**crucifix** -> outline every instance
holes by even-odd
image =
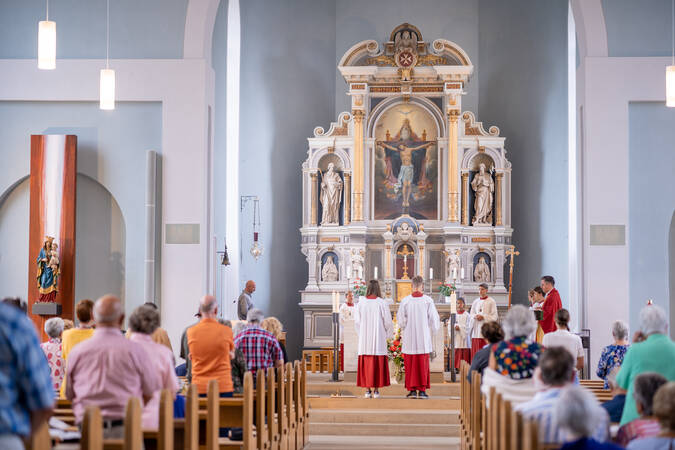
[[[403,256],[404,265],[403,266],[404,273],[403,274],[402,279],[409,279],[409,276],[407,270],[407,260],[408,256],[410,256],[414,254],[410,249],[408,245],[403,245],[401,250],[399,250],[398,254],[402,256]]]
[[[516,251],[514,245],[511,245],[509,250],[506,251],[505,254],[510,257],[510,271],[509,280],[508,303],[508,307],[510,310],[512,298],[512,286],[513,278],[514,262],[515,256],[520,255],[519,251]]]

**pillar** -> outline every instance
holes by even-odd
[[[449,124],[448,170],[448,222],[459,222],[458,211],[458,204],[459,196],[457,190],[458,173],[457,168],[458,149],[457,128],[457,124],[459,116],[459,111],[453,109],[448,112]]]
[[[496,173],[496,187],[495,191],[496,203],[496,211],[495,226],[503,226],[503,216],[502,197],[503,173]]]
[[[467,226],[469,225],[469,203],[468,196],[469,182],[468,184],[469,173],[462,173],[462,225]]]
[[[352,209],[353,207],[352,221],[363,221],[363,204],[364,182],[364,158],[363,125],[364,112],[359,110],[355,110],[352,112],[354,123],[354,188]]]
[[[315,171],[310,174],[311,201],[310,225],[316,226],[318,222],[317,213],[318,215],[318,175]]]
[[[351,173],[344,172],[344,217],[343,221],[344,225],[349,225],[351,221]]]

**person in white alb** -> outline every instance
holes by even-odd
[[[379,387],[390,386],[390,380],[388,364],[387,339],[393,337],[393,324],[389,307],[385,300],[381,298],[381,290],[377,280],[369,280],[366,296],[360,298],[355,310],[354,317],[355,327],[358,334],[358,353],[357,386],[366,388],[365,398],[379,398]]]
[[[571,333],[568,326],[570,319],[569,312],[565,309],[559,309],[555,315],[555,322],[557,327],[557,331],[545,334],[542,343],[545,348],[556,347],[563,347],[572,355],[575,360],[577,370],[581,370],[584,365],[584,352],[581,339],[578,335]]]
[[[356,306],[353,300],[353,292],[349,290],[346,294],[346,303],[341,304],[339,311],[340,332],[339,336],[340,340],[340,371],[344,371],[344,326],[346,322],[353,320]]]
[[[467,337],[468,333],[469,313],[464,309],[466,308],[464,299],[460,296],[457,300],[457,310],[454,331],[455,338],[454,363],[454,369],[459,369],[461,360],[471,363],[471,347]],[[451,337],[453,332],[451,320],[448,320],[447,326],[448,328],[448,336]]]
[[[432,299],[423,294],[424,280],[420,275],[412,278],[412,294],[402,299],[397,313],[398,323],[402,331],[402,353],[404,358],[405,374],[405,385],[409,393],[407,398],[429,398],[425,391],[430,388],[430,355],[433,351],[433,342],[432,338],[440,329],[440,321],[438,313]]]
[[[498,313],[495,300],[488,296],[488,285],[482,282],[479,286],[479,291],[480,297],[474,300],[471,306],[470,315],[470,321],[469,328],[471,331],[471,358],[484,346],[484,341],[481,335],[481,328],[484,323],[498,320]]]

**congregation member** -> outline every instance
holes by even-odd
[[[28,438],[47,421],[52,412],[54,396],[49,367],[42,351],[34,325],[24,312],[12,305],[0,301],[0,354],[2,358],[0,362],[0,448],[4,450],[24,450],[22,438]]]
[[[623,425],[639,417],[633,395],[635,378],[641,373],[650,372],[661,374],[669,381],[675,380],[675,345],[667,335],[668,325],[668,319],[663,309],[655,305],[649,305],[640,310],[639,321],[640,332],[626,353],[617,380],[620,387],[628,391],[622,418],[620,423]]]
[[[282,351],[283,359],[283,363],[288,362],[287,352],[285,346],[282,341],[283,335],[283,327],[280,321],[275,317],[267,317],[261,322],[261,327],[271,333],[277,340]]]
[[[55,392],[59,392],[61,387],[65,372],[65,362],[62,356],[61,344],[61,340],[64,324],[63,318],[54,317],[49,319],[45,322],[44,329],[49,339],[40,345],[46,357],[50,369],[52,382]]]
[[[623,447],[627,446],[630,442],[636,439],[657,436],[660,432],[660,428],[659,421],[654,417],[653,408],[654,397],[659,388],[667,383],[666,378],[659,374],[646,372],[639,375],[635,378],[634,384],[633,395],[637,410],[640,417],[629,422],[619,428],[616,439],[617,443]]]
[[[562,430],[557,424],[555,410],[561,395],[565,388],[573,385],[575,360],[569,352],[561,347],[551,347],[544,350],[539,359],[539,363],[534,375],[536,382],[542,387],[530,401],[518,405],[515,410],[521,412],[524,419],[535,420],[539,428],[539,439],[542,444],[561,445],[565,440],[565,436]],[[606,411],[599,407],[594,414],[598,415],[593,419],[596,425],[591,437],[598,442],[607,442],[609,420]]]
[[[146,303],[133,311],[129,319],[130,340],[144,348],[149,358],[146,365],[147,369],[156,372],[159,376],[161,384],[161,389],[167,389],[174,394],[179,390],[179,384],[174,369],[174,356],[172,351],[164,345],[154,340],[154,334],[160,324],[160,317],[157,309],[150,306]],[[159,426],[159,408],[161,391],[157,390],[153,395],[149,402],[143,407],[142,422],[143,429],[157,430]]]
[[[181,346],[179,356],[185,360],[185,369],[184,375],[188,383],[191,383],[192,379],[192,375],[191,370],[192,366],[190,357],[189,356],[190,351],[189,349],[187,337],[187,332],[190,328],[198,323],[201,318],[201,312],[198,306],[198,312],[193,316],[197,318],[197,322],[194,323],[185,328],[181,336]]]
[[[601,406],[606,410],[609,415],[610,421],[612,423],[618,423],[620,422],[625,403],[626,395],[626,390],[620,388],[617,383],[616,378],[620,369],[620,366],[615,366],[607,376],[606,380],[609,386],[612,397],[612,399],[603,403]]]
[[[64,323],[64,331],[74,328],[74,323],[72,320],[68,319],[63,319]]]
[[[570,316],[569,312],[565,309],[559,309],[555,315],[556,331],[545,334],[542,343],[544,347],[564,347],[575,359],[576,364],[575,369],[582,370],[584,366],[584,351],[581,339],[578,335],[571,333],[569,328]]]
[[[539,314],[543,314],[543,305],[545,298],[544,292],[540,286],[536,286],[528,291],[528,298],[531,310],[535,311]],[[537,319],[537,328],[534,339],[537,343],[541,344],[544,336],[544,332],[541,326],[541,321]]]
[[[481,334],[483,337],[485,344],[476,354],[473,358],[470,367],[468,377],[469,383],[471,380],[471,375],[473,371],[476,371],[482,375],[489,364],[490,355],[492,351],[492,346],[500,342],[504,339],[504,332],[501,326],[498,322],[486,322],[481,328]]]
[[[92,337],[74,347],[68,358],[65,388],[66,398],[71,401],[76,423],[81,424],[87,406],[99,406],[102,419],[104,439],[120,439],[124,437],[123,419],[129,398],[134,397],[141,399],[145,405],[162,386],[159,374],[148,367],[150,356],[142,346],[128,339],[121,333],[124,317],[121,301],[113,295],[105,295],[96,301],[93,312],[97,325]]]
[[[532,399],[536,392],[536,388],[533,377],[542,349],[541,345],[530,340],[529,336],[535,331],[537,325],[533,312],[523,305],[515,305],[507,312],[502,324],[505,336],[504,340],[492,346],[489,358],[489,367],[484,371],[481,390],[488,395],[491,387],[495,387],[502,397],[516,405]]]
[[[558,291],[555,287],[555,278],[549,275],[546,275],[541,278],[540,287],[544,293],[545,297],[542,305],[543,317],[541,321],[541,326],[544,334],[554,332],[557,330],[555,322],[555,315],[558,310],[562,309],[562,302]]]
[[[449,338],[454,332],[454,342],[455,346],[454,355],[454,370],[459,369],[461,361],[463,360],[470,364],[471,362],[471,348],[467,338],[467,331],[469,320],[469,315],[465,308],[465,300],[460,296],[457,300],[457,309],[455,325],[453,330],[451,321],[449,319],[447,325]]]
[[[352,291],[347,291],[345,295],[346,302],[341,304],[339,310],[340,332],[339,339],[340,337],[340,371],[344,371],[344,325],[349,321],[353,321],[354,313],[356,306],[354,302],[354,296]]]
[[[78,344],[92,337],[94,333],[94,328],[95,324],[93,312],[94,302],[89,299],[83,299],[76,304],[75,313],[78,321],[77,326],[69,330],[63,332],[61,345],[62,347],[62,356],[66,364],[66,372],[68,369],[68,357],[71,350]],[[67,379],[65,377],[60,390],[61,397],[65,397],[65,386]]]
[[[17,297],[7,297],[2,300],[2,303],[12,306],[18,309],[25,314],[27,313],[27,304],[21,299]]]
[[[653,406],[654,415],[659,422],[661,430],[657,436],[653,437],[637,439],[628,444],[627,450],[672,450],[675,446],[675,382],[671,381],[659,388],[654,397]]]
[[[248,280],[245,285],[245,287],[238,299],[238,320],[247,320],[247,315],[249,311],[255,308],[254,304],[252,300],[252,295],[256,289],[256,285],[254,281]]]
[[[357,386],[366,388],[365,398],[379,398],[379,388],[390,385],[387,350],[387,339],[393,337],[393,324],[389,307],[386,301],[382,298],[380,286],[377,280],[369,280],[365,298],[361,298],[357,305],[354,317],[355,326],[358,336]]]
[[[217,321],[218,307],[217,299],[213,296],[207,295],[200,300],[199,306],[201,314],[200,322],[187,330],[188,344],[192,366],[192,382],[196,385],[198,393],[203,396],[207,395],[209,381],[214,380],[218,382],[220,397],[232,397],[234,389],[231,372],[231,360],[234,348],[234,341],[232,329],[222,324]]]
[[[235,339],[235,347],[241,350],[246,361],[247,369],[252,372],[255,381],[258,369],[266,370],[271,367],[283,367],[283,354],[278,341],[272,334],[261,327],[261,324],[264,319],[263,312],[259,309],[254,309],[249,310],[246,318],[248,323],[246,327]]]
[[[598,364],[596,375],[600,378],[604,380],[604,389],[609,389],[609,383],[607,379],[608,374],[616,367],[621,367],[625,354],[629,346],[627,339],[629,331],[628,326],[625,322],[619,320],[614,322],[612,326],[612,335],[614,340],[614,344],[609,345],[603,348]]]
[[[234,356],[231,360],[232,372],[232,379],[234,391],[235,394],[239,394],[243,393],[243,380],[245,372],[247,371],[246,360],[241,349],[235,347],[234,352]],[[246,326],[245,322],[241,321],[237,321],[232,328],[235,341],[239,334],[243,331]]]
[[[479,286],[479,297],[473,301],[470,311],[470,322],[469,327],[471,331],[471,353],[472,359],[484,344],[480,333],[482,324],[498,320],[498,313],[496,303],[494,299],[488,296],[488,285],[482,282]]]
[[[423,294],[424,284],[423,278],[419,275],[412,278],[412,294],[402,299],[398,309],[398,323],[402,332],[402,346],[401,351],[404,359],[405,375],[405,388],[409,391],[407,398],[428,398],[426,390],[430,388],[430,357],[433,350],[433,337],[440,329],[440,319],[433,301],[430,297]]]
[[[168,334],[163,328],[157,327],[155,331],[151,336],[152,340],[157,343],[166,346],[172,353],[173,350]],[[147,302],[142,305],[155,309],[159,313],[159,309],[155,303]],[[129,328],[126,333],[126,337],[129,338],[131,334],[131,330]]]
[[[603,426],[597,422],[604,416],[604,412],[598,404],[594,396],[590,391],[578,386],[568,386],[561,394],[559,400],[556,404],[554,414],[558,425],[566,435],[565,443],[560,450],[618,450],[623,448],[609,442],[599,442],[592,437],[598,426]]]

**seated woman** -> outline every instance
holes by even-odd
[[[675,448],[675,382],[671,381],[659,388],[654,397],[653,406],[654,417],[658,420],[661,427],[659,434],[654,437],[638,439],[631,442],[627,447],[628,450],[666,450]]]
[[[49,319],[45,322],[44,329],[49,339],[40,345],[46,357],[51,373],[52,384],[56,392],[59,392],[65,373],[65,362],[62,356],[62,349],[61,338],[64,327],[64,322],[62,318],[54,317]]]
[[[640,415],[640,417],[629,422],[619,428],[616,440],[619,445],[625,447],[632,441],[636,439],[655,436],[659,434],[660,428],[659,422],[653,414],[653,403],[654,397],[658,389],[667,383],[667,379],[659,374],[650,372],[640,374],[635,378],[633,394],[637,410]]]
[[[481,334],[486,344],[486,345],[475,354],[472,360],[468,376],[469,383],[471,380],[471,375],[474,370],[483,375],[484,369],[488,367],[492,345],[501,342],[504,338],[504,332],[501,326],[498,322],[487,322],[482,325],[481,330]]]
[[[629,331],[628,326],[625,322],[618,320],[613,323],[612,328],[612,335],[614,340],[614,344],[604,347],[602,351],[601,356],[598,362],[597,376],[605,381],[604,385],[604,389],[610,389],[607,377],[614,367],[621,367],[625,354],[629,346],[627,339]]]
[[[282,351],[284,363],[288,361],[287,353],[284,345],[281,340],[283,333],[283,327],[280,321],[275,317],[267,317],[261,322],[261,327],[267,331],[273,334],[279,343]]]
[[[524,306],[515,304],[509,311],[502,322],[506,338],[505,340],[492,346],[490,355],[489,366],[484,373],[482,391],[487,394],[490,387],[495,386],[505,399],[517,404],[530,400],[536,392],[533,377],[534,371],[538,364],[539,357],[542,351],[541,345],[527,338],[536,330],[536,322],[533,312]]]
[[[545,334],[543,340],[543,346],[547,348],[550,347],[562,347],[569,351],[575,359],[577,371],[582,370],[584,365],[584,352],[581,339],[578,335],[571,333],[569,328],[570,316],[569,311],[565,309],[561,309],[556,312],[554,319],[556,324],[557,331]]]
[[[621,448],[614,444],[599,442],[593,438],[599,427],[605,426],[607,413],[601,408],[592,393],[582,387],[571,385],[564,389],[554,406],[557,426],[568,436],[560,450],[617,450]]]

